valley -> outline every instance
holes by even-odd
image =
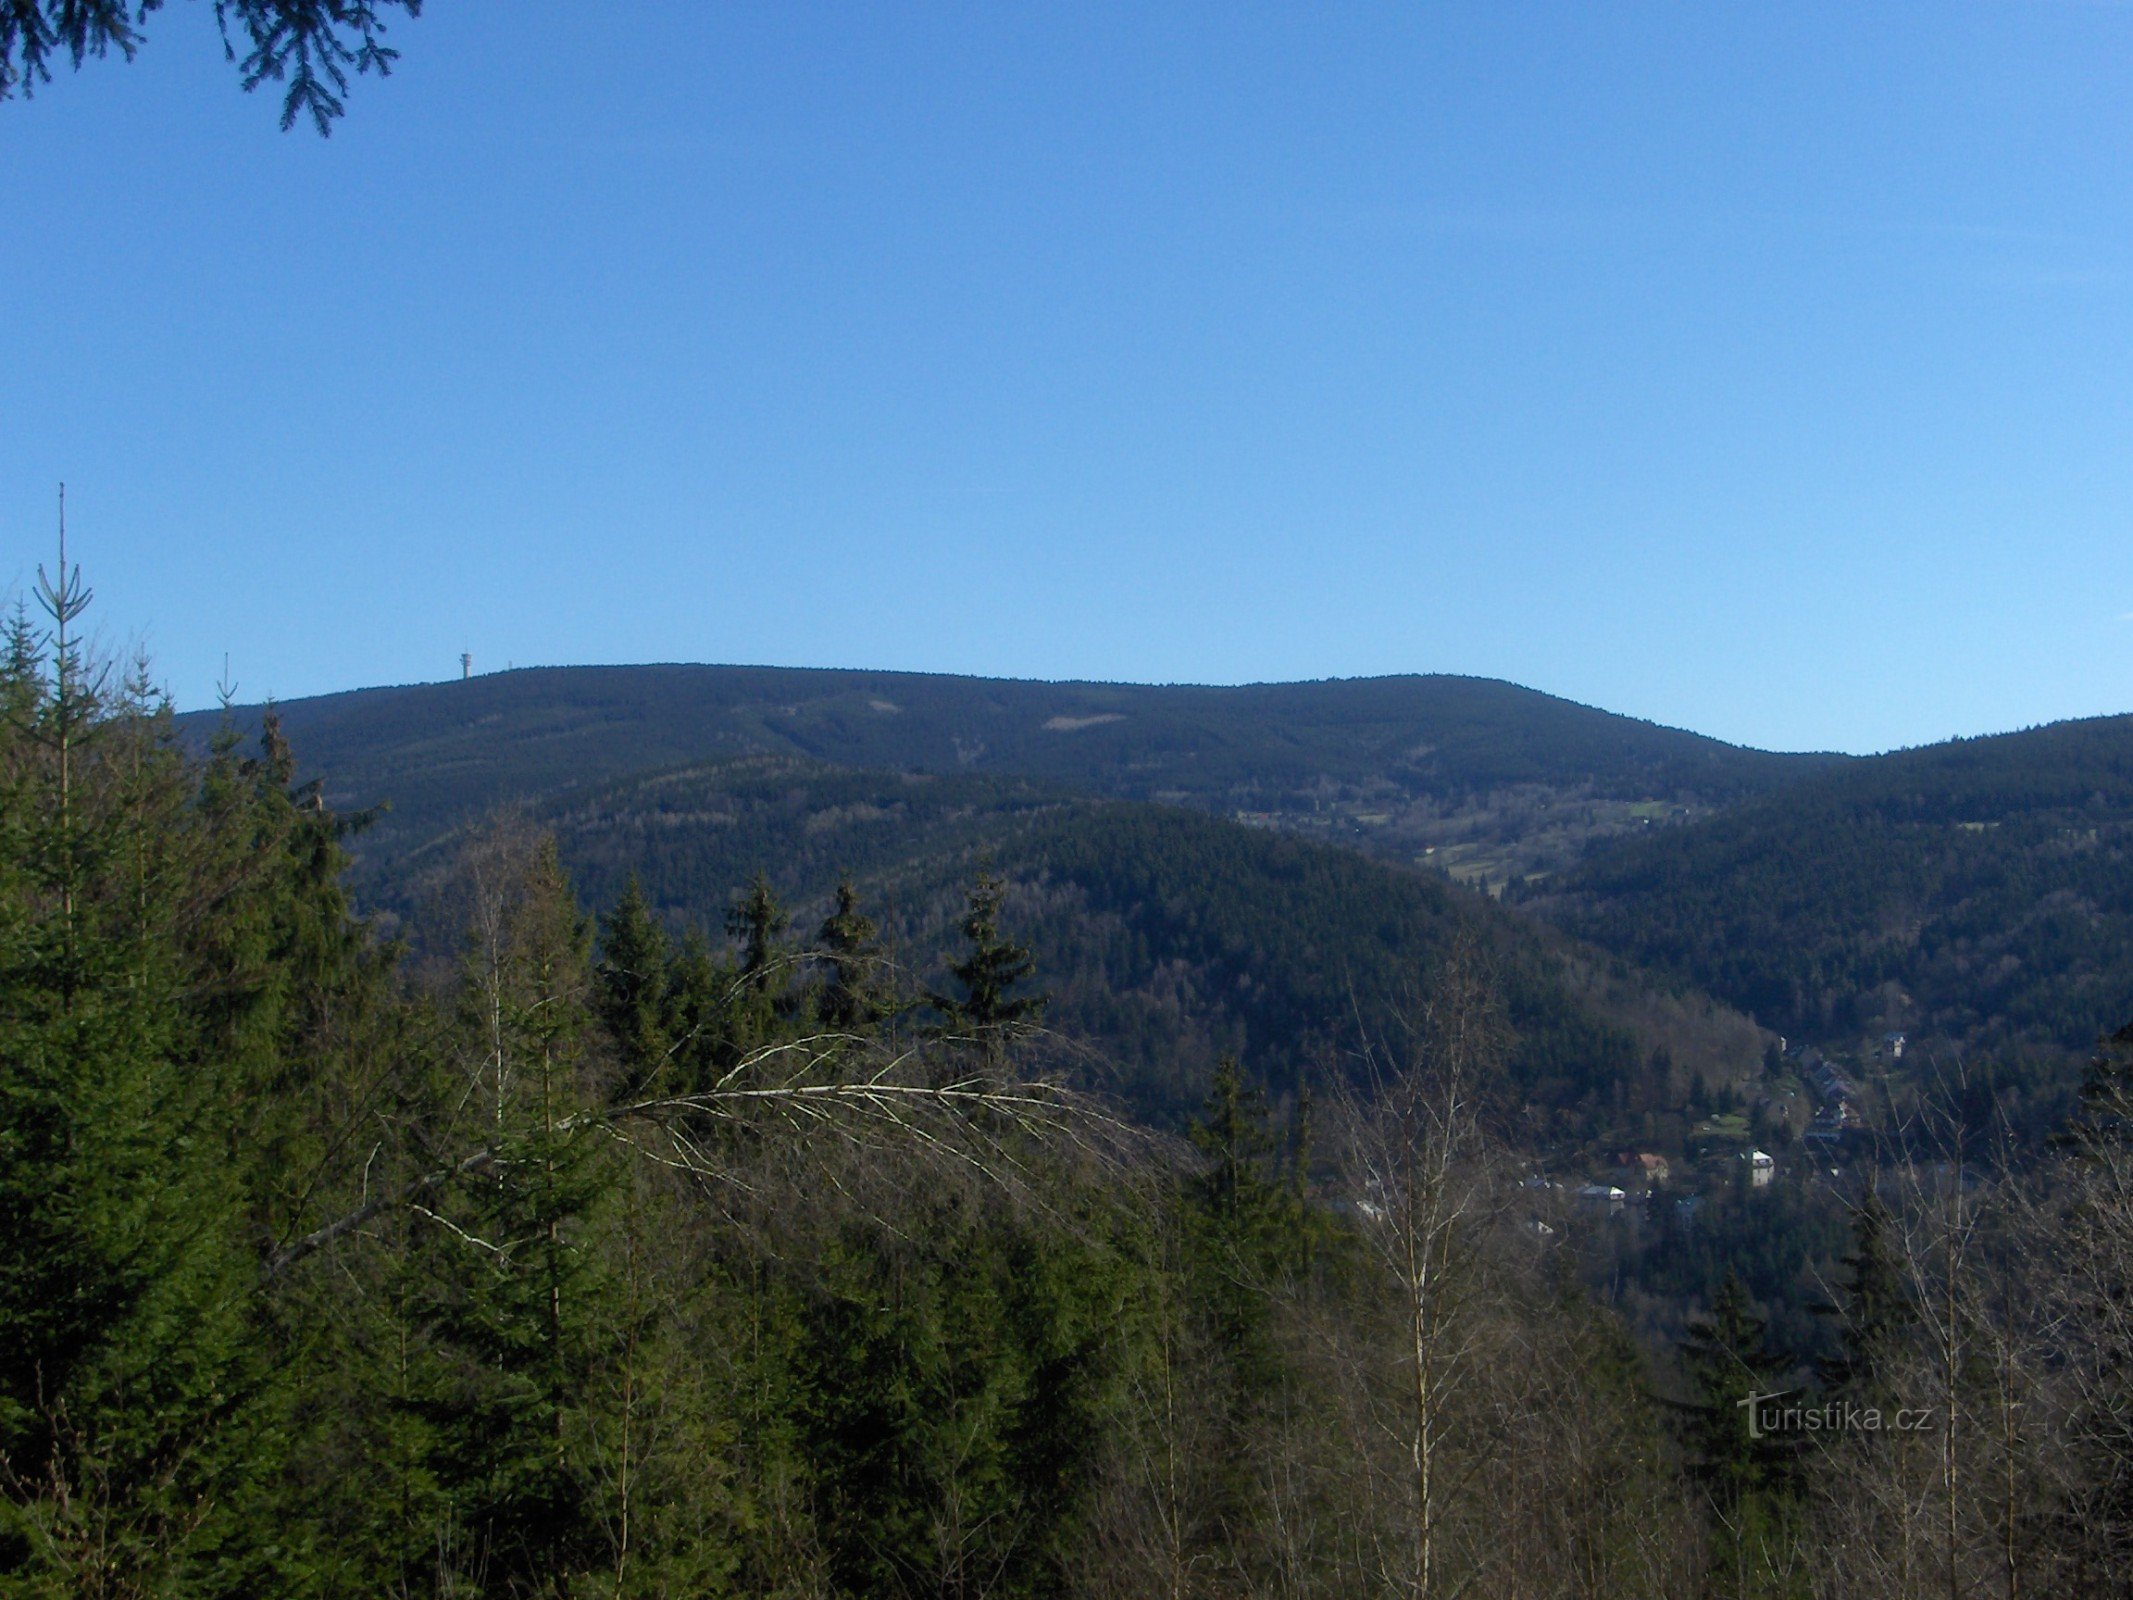
[[[1735,1022],[1674,1029],[1667,1086],[1629,1097],[1728,1092],[1761,1109],[1763,1137],[1796,1145],[1813,1127],[1801,1074],[1763,1071],[1779,1037],[1883,1086],[1851,1107],[1848,1133],[1900,1119],[1924,1070],[1962,1058],[1978,1110],[1994,1104],[2033,1135],[2061,1115],[2088,1044],[2133,1010],[2133,941],[2119,837],[2133,822],[2133,723],[2114,718],[1865,759],[1749,752],[1483,679],[1411,678],[1221,689],[1019,682],[751,667],[539,669],[278,705],[281,724],[336,809],[385,808],[353,843],[356,886],[394,923],[407,918],[465,830],[504,808],[554,827],[591,903],[606,904],[636,871],[673,924],[710,927],[756,870],[809,916],[846,872],[882,903],[904,947],[921,966],[950,919],[957,883],[988,861],[1010,879],[1067,983],[1062,1013],[1174,1116],[1217,1050],[1238,1047],[1267,1082],[1299,1083],[1304,1059],[1341,1051],[1333,989],[1365,976],[1378,1006],[1430,946],[1394,929],[1473,921],[1557,971],[1606,972],[1604,1015],[1625,1041],[1602,1080],[1661,1047],[1649,1019],[1671,1009]],[[1281,961],[1293,1000],[1269,1001],[1268,977],[1174,944],[1209,908],[1135,930],[1138,966],[1101,953],[1129,922],[1213,893],[1217,877],[1161,890],[1133,862],[1183,848],[1186,836],[1258,885],[1225,911],[1233,951],[1286,926],[1321,928],[1308,975]],[[1323,859],[1350,879],[1300,903],[1291,861]],[[1879,1042],[1901,1032],[1912,1041],[1908,1067],[1875,1065]],[[1621,1132],[1589,1108],[1576,1119],[1594,1147]],[[1175,993],[1152,1012],[1146,994],[1156,972],[1171,972]],[[222,718],[195,713],[180,724],[197,741]],[[233,709],[234,728],[256,728],[261,708]],[[1094,862],[1119,869],[1115,883],[1090,882]],[[1367,911],[1389,895],[1407,911]]]

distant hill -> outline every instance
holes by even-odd
[[[1789,1035],[1862,1048],[1888,1031],[1906,1031],[1917,1044],[1970,1052],[2084,1052],[2100,1034],[2133,1020],[2133,718],[2119,715],[1927,747],[1849,763],[1690,826],[1607,846],[1528,903],[1573,932],[1694,983]]]
[[[1772,790],[1842,758],[1769,754],[1597,710],[1499,681],[1441,675],[1226,687],[1051,683],[903,673],[678,665],[528,669],[422,686],[363,690],[289,702],[277,708],[306,771],[322,776],[337,807],[393,806],[365,848],[392,856],[472,813],[659,768],[748,753],[797,756],[848,767],[1013,774],[1111,797],[1170,802],[1358,845],[1387,859],[1425,860],[1495,882],[1567,865],[1591,838],[1685,817]],[[191,735],[202,738],[219,713],[182,718]],[[260,707],[237,710],[240,725],[256,725]]]
[[[1504,1098],[1530,1137],[1555,1143],[1598,1140],[1656,1101],[1676,1101],[1680,1084],[1652,1083],[1654,1050],[1715,1082],[1740,1080],[1758,1068],[1764,1041],[1743,1019],[1699,1002],[1665,998],[1470,891],[1343,850],[1175,808],[1085,797],[1029,780],[975,772],[934,776],[831,769],[785,757],[751,757],[637,779],[551,801],[534,819],[555,831],[581,892],[591,906],[611,905],[633,871],[672,924],[719,933],[722,911],[758,869],[796,909],[795,934],[818,926],[840,872],[853,874],[914,978],[938,982],[966,887],[983,864],[1009,880],[1008,928],[1037,951],[1059,1032],[1087,1043],[1111,1065],[1102,1073],[1145,1114],[1173,1122],[1198,1101],[1216,1053],[1230,1049],[1277,1088],[1343,1068],[1365,1032],[1384,1036],[1456,929],[1474,929],[1492,953],[1521,1042]],[[415,900],[445,873],[455,842],[447,836],[406,862],[399,898]]]

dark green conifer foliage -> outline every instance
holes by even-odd
[[[1218,1060],[1204,1107],[1190,1132],[1191,1141],[1207,1161],[1207,1170],[1193,1183],[1209,1213],[1232,1220],[1266,1207],[1260,1196],[1260,1167],[1275,1149],[1264,1093],[1256,1083],[1246,1083],[1234,1056],[1225,1054]]]
[[[27,731],[29,719],[45,692],[40,638],[29,618],[26,601],[19,601],[8,624],[4,646],[0,646],[0,686],[4,686],[4,704],[0,704],[8,728],[18,736]]]
[[[1184,1184],[1184,1291],[1190,1312],[1184,1345],[1174,1356],[1180,1378],[1197,1390],[1192,1403],[1203,1410],[1213,1445],[1204,1473],[1199,1535],[1202,1541],[1248,1521],[1247,1503],[1254,1477],[1251,1441],[1264,1410],[1282,1393],[1289,1377],[1277,1337],[1277,1309],[1290,1277],[1305,1261],[1309,1221],[1296,1190],[1283,1180],[1276,1163],[1280,1148],[1263,1090],[1244,1076],[1234,1056],[1218,1060],[1201,1113],[1188,1132],[1203,1165]]]
[[[1004,883],[989,874],[982,874],[968,893],[966,913],[960,925],[968,949],[961,960],[949,963],[949,971],[965,991],[960,997],[929,991],[927,1000],[943,1017],[945,1034],[969,1039],[977,1045],[988,1066],[998,1067],[1011,1040],[1033,1027],[1049,1002],[1043,993],[1014,993],[1034,976],[1035,962],[1031,951],[1004,938],[998,923],[1005,892]]]
[[[2133,1024],[2128,1024],[2101,1041],[2090,1058],[2081,1083],[2078,1115],[2057,1141],[2090,1161],[2103,1153],[2133,1147]]]
[[[1113,1331],[1132,1282],[1120,1259],[1103,1245],[970,1209],[966,1198],[920,1206],[923,1215],[897,1219],[905,1242],[854,1229],[825,1263],[823,1291],[809,1311],[799,1358],[803,1435],[835,1591],[854,1595],[1035,1596],[1062,1593],[1065,1565],[1112,1405],[1117,1347]]]
[[[9,701],[20,717],[6,730],[8,879],[0,941],[0,1238],[0,1444],[12,1476],[7,1533],[12,1556],[55,1576],[86,1572],[98,1545],[132,1582],[154,1573],[177,1510],[156,1487],[188,1454],[187,1430],[204,1422],[240,1331],[219,1316],[186,1338],[184,1319],[229,1291],[241,1270],[212,1229],[241,1203],[232,1183],[179,1158],[224,1087],[181,1071],[190,1040],[177,1002],[186,978],[173,934],[181,888],[161,855],[143,877],[128,837],[137,828],[176,843],[184,807],[182,777],[168,752],[148,751],[138,766],[125,760],[102,684],[70,631],[88,596],[66,564],[39,592],[53,626],[50,655],[16,637]],[[204,1208],[209,1237],[188,1239],[183,1211]]]
[[[380,942],[352,911],[340,878],[347,862],[342,840],[368,823],[368,816],[338,817],[325,808],[317,783],[295,784],[295,760],[276,719],[268,717],[255,755],[241,756],[223,739],[202,769],[199,802],[207,872],[229,888],[192,932],[192,959],[219,975],[198,997],[205,1050],[223,1063],[240,1085],[229,1109],[232,1159],[243,1161],[255,1193],[255,1227],[279,1241],[301,1228],[316,1199],[313,1189],[343,1130],[333,1120],[354,1113],[342,1100],[356,1089],[342,1081],[390,1005],[397,946]],[[152,840],[137,835],[135,849],[153,849]]]
[[[750,988],[767,992],[781,983],[788,960],[779,939],[791,921],[764,875],[757,873],[744,893],[727,912],[726,926],[728,935],[741,943],[741,975]]]
[[[753,1046],[755,1029],[750,1009],[744,1005],[745,991],[732,964],[719,959],[699,930],[687,930],[668,964],[665,986],[665,1026],[680,1088],[696,1090],[720,1079]]]
[[[622,897],[602,923],[596,1009],[616,1048],[629,1083],[646,1084],[667,1062],[673,1041],[670,1035],[669,942],[642,891],[635,874],[631,874]]]
[[[1772,1566],[1789,1547],[1798,1508],[1792,1493],[1800,1437],[1751,1426],[1750,1405],[1767,1396],[1761,1415],[1800,1397],[1782,1394],[1790,1364],[1766,1347],[1765,1324],[1737,1275],[1728,1270],[1706,1317],[1693,1320],[1678,1350],[1697,1397],[1685,1407],[1691,1473],[1702,1486],[1714,1511],[1709,1558],[1718,1593],[1743,1596],[1780,1595],[1795,1592]]]
[[[585,1039],[592,997],[588,932],[548,839],[528,847],[507,837],[476,868],[477,919],[464,970],[460,1070],[470,1101],[488,1127],[493,1160],[468,1173],[430,1217],[431,1315],[443,1338],[441,1381],[433,1391],[439,1452],[431,1468],[447,1498],[466,1567],[485,1574],[490,1593],[561,1594],[568,1572],[595,1563],[599,1542],[585,1407],[606,1355],[596,1336],[611,1294],[607,1267],[588,1246],[593,1220],[616,1183],[611,1146],[586,1114],[595,1101],[594,1067]]]
[[[1789,1364],[1765,1348],[1765,1325],[1738,1276],[1728,1270],[1706,1316],[1692,1321],[1680,1345],[1680,1358],[1696,1394],[1687,1411],[1689,1439],[1697,1473],[1718,1502],[1728,1507],[1780,1483],[1786,1458],[1783,1440],[1753,1437],[1747,1403],[1751,1397],[1777,1397]]]
[[[818,945],[828,971],[817,1006],[823,1025],[839,1031],[858,1032],[872,1028],[894,1015],[897,1006],[876,924],[860,911],[857,891],[848,876],[837,884],[835,907],[818,930]]]
[[[1299,1086],[1294,1105],[1288,1143],[1287,1162],[1288,1185],[1292,1198],[1300,1203],[1309,1196],[1311,1181],[1311,1168],[1314,1155],[1314,1101],[1308,1085]]]
[[[1835,1303],[1814,1308],[1839,1320],[1841,1354],[1822,1365],[1822,1381],[1835,1393],[1868,1405],[1880,1405],[1889,1400],[1887,1388],[1891,1364],[1907,1331],[1918,1320],[1891,1233],[1892,1217],[1878,1194],[1870,1188],[1852,1217],[1852,1248],[1841,1258],[1848,1279]]]
[[[399,53],[383,41],[391,12],[402,9],[410,18],[420,14],[422,0],[222,0],[216,12],[229,58],[241,65],[243,89],[249,91],[266,82],[286,83],[280,124],[285,131],[304,115],[323,137],[343,111],[351,72],[387,74]],[[0,102],[49,80],[53,56],[70,57],[74,66],[115,53],[130,62],[144,41],[142,30],[152,13],[162,10],[160,0],[18,0],[0,9]]]
[[[763,873],[757,872],[744,893],[727,911],[726,931],[739,945],[739,966],[730,1006],[732,1045],[738,1057],[771,1044],[787,1034],[789,1025],[799,1015],[801,998],[793,982],[799,963],[783,938],[791,919]]]
[[[295,1223],[322,1145],[305,1105],[340,1033],[381,969],[339,895],[337,828],[311,795],[290,793],[287,754],[270,731],[260,758],[239,760],[229,739],[203,770],[189,767],[140,665],[117,682],[85,657],[75,626],[89,593],[66,562],[39,594],[53,627],[41,638],[18,618],[7,645],[0,729],[0,1459],[0,1567],[43,1592],[297,1592],[307,1534],[276,1529],[269,1509],[287,1463],[290,1384],[279,1307],[257,1296],[258,1245]]]
[[[2133,1329],[2128,1329],[2129,1261],[2133,1261],[2133,1087],[2133,1023],[2101,1039],[2087,1065],[2080,1088],[2078,1112],[2055,1140],[2072,1158],[2063,1247],[2076,1264],[2073,1277],[2080,1286],[2068,1300],[2077,1348],[2086,1343],[2085,1362],[2098,1375],[2069,1419],[2067,1456],[2082,1461],[2091,1486],[2067,1531],[2101,1555],[2100,1564],[2120,1583],[2133,1547],[2133,1449],[2128,1448],[2127,1418],[2133,1390]]]

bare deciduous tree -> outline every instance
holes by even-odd
[[[1349,1203],[1371,1255],[1393,1291],[1401,1326],[1398,1402],[1378,1418],[1378,1426],[1397,1441],[1405,1470],[1404,1538],[1388,1543],[1380,1558],[1385,1575],[1416,1600],[1447,1592],[1445,1536],[1456,1471],[1466,1470],[1456,1430],[1467,1390],[1480,1374],[1491,1320],[1484,1314],[1488,1275],[1480,1244],[1494,1218],[1496,1186],[1481,1125],[1482,1095],[1507,1058],[1509,1035],[1479,947],[1464,939],[1453,946],[1404,1036],[1367,1054],[1359,1087],[1339,1095],[1338,1110]]]

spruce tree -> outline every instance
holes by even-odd
[[[2086,1067],[2080,1089],[2078,1115],[2056,1141],[2092,1165],[2133,1148],[2133,1023],[2101,1040]]]
[[[1765,1324],[1738,1276],[1729,1269],[1706,1316],[1692,1320],[1678,1350],[1695,1395],[1686,1408],[1693,1468],[1718,1504],[1729,1508],[1780,1483],[1787,1452],[1785,1440],[1758,1436],[1762,1431],[1751,1424],[1751,1402],[1779,1397],[1788,1363],[1765,1348]]]
[[[818,946],[828,970],[818,1005],[820,1021],[831,1029],[848,1032],[868,1031],[894,1014],[896,1005],[875,923],[860,911],[857,891],[848,877],[838,883],[835,906],[818,931]]]
[[[1206,1164],[1190,1186],[1205,1213],[1219,1221],[1238,1243],[1262,1235],[1281,1195],[1266,1170],[1276,1147],[1263,1090],[1245,1079],[1234,1056],[1225,1054],[1218,1060],[1201,1113],[1189,1130],[1189,1139]]]
[[[780,937],[791,922],[764,874],[756,873],[748,887],[728,910],[726,922],[727,934],[741,944],[741,977],[752,990],[768,994],[776,986],[785,962]]]
[[[258,1235],[277,1212],[257,1096],[290,1079],[296,992],[317,974],[297,973],[288,935],[303,917],[278,766],[227,809],[189,768],[139,675],[116,688],[82,648],[76,627],[89,593],[66,561],[38,590],[52,625],[48,643],[18,627],[7,652],[7,721],[0,728],[0,1269],[0,1571],[36,1592],[212,1592],[219,1587],[295,1591],[303,1538],[277,1538],[260,1504],[285,1467],[282,1368],[256,1296]]]
[[[618,1051],[626,1080],[633,1085],[644,1085],[667,1064],[672,1042],[669,1032],[669,942],[644,895],[635,873],[630,874],[623,896],[602,923],[596,1009]]]
[[[685,931],[666,968],[663,1031],[669,1039],[677,1085],[684,1090],[700,1089],[722,1078],[753,1047],[759,1030],[743,984],[731,963],[719,959],[702,933],[692,928]]]
[[[1848,1399],[1875,1406],[1886,1402],[1892,1363],[1906,1330],[1918,1320],[1890,1232],[1893,1220],[1878,1194],[1870,1188],[1852,1216],[1852,1246],[1841,1260],[1849,1278],[1834,1303],[1816,1305],[1816,1312],[1839,1319],[1840,1354],[1822,1364],[1821,1377],[1830,1390]]]
[[[483,891],[493,897],[498,914],[481,919],[468,949],[462,995],[464,1080],[488,1128],[492,1159],[468,1172],[433,1218],[425,1250],[434,1270],[431,1292],[446,1382],[437,1397],[438,1453],[432,1465],[458,1531],[470,1539],[494,1592],[544,1594],[567,1593],[567,1575],[600,1559],[586,1413],[595,1374],[607,1356],[596,1336],[612,1293],[607,1267],[588,1246],[593,1222],[616,1188],[612,1147],[587,1114],[594,1103],[585,1038],[592,994],[587,928],[570,895],[551,840],[541,840],[527,853],[504,848]]]
[[[949,971],[965,991],[960,997],[929,991],[927,1000],[944,1018],[943,1035],[973,1041],[988,1067],[997,1068],[1012,1040],[1033,1026],[1049,1002],[1047,994],[1014,993],[1034,975],[1035,961],[1029,948],[1009,942],[1000,931],[999,920],[1005,885],[989,874],[982,874],[968,893],[966,913],[959,926],[968,947],[962,960],[949,963]]]
[[[1305,1202],[1310,1192],[1312,1163],[1314,1158],[1314,1102],[1310,1087],[1299,1085],[1294,1104],[1288,1141],[1286,1168],[1291,1199],[1300,1205]]]
[[[727,912],[726,931],[739,944],[739,967],[728,1008],[730,1037],[736,1060],[786,1037],[800,1005],[792,981],[796,963],[783,938],[791,920],[765,876],[759,872]]]
[[[1187,1132],[1202,1164],[1184,1183],[1182,1273],[1185,1314],[1183,1347],[1170,1358],[1195,1392],[1192,1400],[1211,1441],[1207,1461],[1198,1465],[1201,1541],[1248,1520],[1253,1482],[1253,1443],[1265,1412],[1291,1377],[1277,1338],[1276,1315],[1290,1275],[1305,1259],[1306,1215],[1296,1193],[1276,1172],[1277,1140],[1264,1094],[1229,1054],[1217,1061],[1202,1110]]]

